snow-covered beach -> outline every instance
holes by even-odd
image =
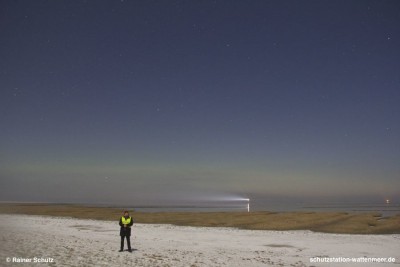
[[[118,222],[58,217],[23,215],[0,214],[0,266],[120,266],[124,265],[131,266],[344,266],[398,266],[400,259],[400,235],[351,235],[316,233],[309,231],[285,231],[243,230],[232,228],[178,226],[157,224],[134,224],[133,229],[132,243],[135,250],[131,253],[127,252],[118,252],[120,239]],[[395,258],[395,263],[326,263],[310,262],[310,258],[328,258],[358,258],[362,257],[373,258]],[[34,263],[38,259],[44,262]]]

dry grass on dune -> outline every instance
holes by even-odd
[[[37,215],[58,216],[78,218],[87,219],[110,220],[117,219],[121,216],[121,209],[114,208],[110,208],[94,207],[78,205],[70,204],[32,204],[0,204],[0,213],[22,214]]]
[[[355,213],[333,212],[249,212],[151,212],[130,212],[137,223],[155,223],[194,226],[221,227],[235,227],[244,229],[261,230],[310,230],[319,232],[338,233],[361,234],[381,234],[400,233],[400,215],[387,218],[382,218],[378,213]],[[41,204],[0,204],[0,213],[24,214],[56,216],[65,216],[77,218],[105,220],[113,220],[117,221],[121,215],[122,209],[116,208],[94,207],[77,205]]]

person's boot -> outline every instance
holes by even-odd
[[[132,249],[130,248],[127,250],[130,252],[132,252]]]
[[[123,248],[122,248],[117,252],[123,252]]]

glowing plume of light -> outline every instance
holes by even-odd
[[[209,200],[225,202],[247,202],[247,211],[250,212],[250,200],[249,198],[237,197],[231,197],[226,196],[222,197],[217,197]]]
[[[246,208],[249,213],[250,209],[250,199],[245,197],[240,196],[239,194],[235,194],[220,192],[196,192],[188,196],[180,196],[177,200],[193,203],[202,203],[205,205],[212,204],[210,205],[218,204],[222,206],[226,206],[228,207],[233,204],[234,205],[240,205],[241,207]]]

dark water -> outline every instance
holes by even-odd
[[[113,207],[132,210],[142,212],[248,212],[248,204],[251,211],[261,211],[284,212],[302,211],[315,212],[331,212],[368,213],[372,212],[381,214],[381,216],[389,216],[400,215],[400,203],[382,203],[375,202],[371,203],[337,202],[314,202],[286,201],[267,201],[264,199],[251,199],[249,203],[247,200],[223,201],[211,201],[191,202],[173,203],[147,204],[141,203],[126,205],[127,204],[72,203],[63,203],[66,204],[80,204],[89,206],[104,207]],[[57,203],[48,203],[52,205]]]
[[[400,204],[390,204],[368,203],[325,203],[323,204],[315,203],[254,203],[250,202],[250,211],[269,211],[280,212],[299,211],[322,212],[375,212],[379,213],[383,216],[391,216],[400,214]],[[208,212],[227,211],[225,212],[234,211],[247,211],[247,202],[243,201],[242,203],[203,203],[196,205],[154,205],[150,206],[142,205],[126,207],[135,211],[150,212]]]

